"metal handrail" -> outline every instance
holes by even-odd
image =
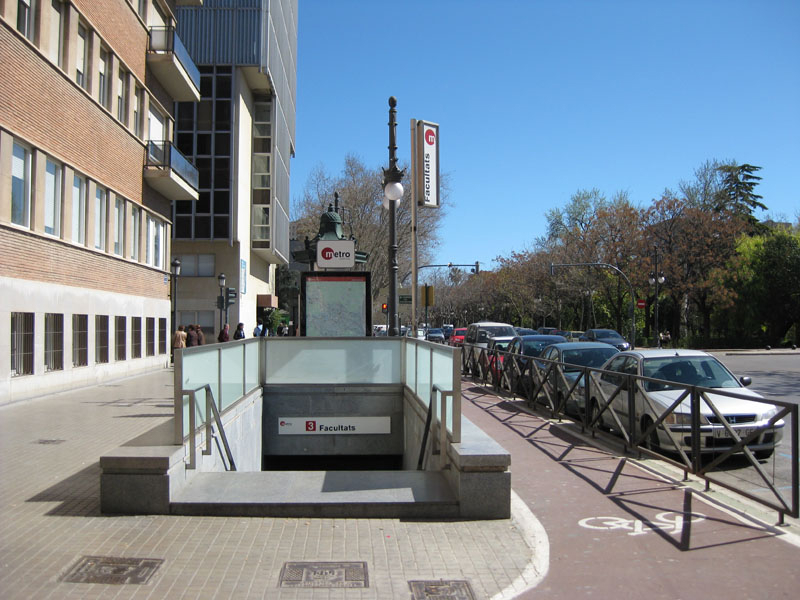
[[[196,469],[196,455],[195,438],[197,430],[196,415],[196,395],[199,390],[205,390],[206,405],[205,430],[205,447],[202,455],[212,455],[211,440],[214,432],[208,413],[212,414],[225,449],[230,471],[236,471],[235,463],[222,422],[219,411],[214,400],[213,391],[210,384],[205,384],[192,390],[181,390],[181,396],[189,395],[189,450],[190,458],[186,469]]]

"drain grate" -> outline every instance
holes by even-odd
[[[45,445],[53,445],[62,443],[66,441],[67,440],[59,439],[40,439],[32,443],[35,443]]]
[[[281,570],[279,587],[306,588],[369,588],[367,566],[366,562],[286,562]]]
[[[412,594],[412,600],[429,600],[433,599],[440,600],[475,600],[474,594],[468,581],[462,580],[434,580],[430,581],[408,581]]]
[[[60,580],[64,582],[77,583],[119,584],[146,584],[152,576],[164,561],[159,559],[88,556],[83,556]]]

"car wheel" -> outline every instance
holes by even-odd
[[[773,449],[763,450],[758,450],[754,451],[755,457],[759,460],[764,460],[768,459],[772,456],[774,452],[774,447]]]
[[[660,451],[660,446],[657,429],[652,431],[644,441],[644,447],[649,450],[656,452]],[[641,427],[641,431],[643,432],[651,426],[654,421],[649,417],[645,416],[642,420]]]

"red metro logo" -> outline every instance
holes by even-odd
[[[435,143],[436,139],[436,134],[435,130],[431,129],[426,130],[424,136],[425,141],[428,145],[432,145]]]
[[[331,260],[334,256],[334,251],[329,247],[325,247],[321,252],[322,257],[326,260]]]

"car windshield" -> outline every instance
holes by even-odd
[[[614,347],[610,346],[607,348],[597,348],[568,350],[564,350],[562,354],[562,362],[571,365],[577,365],[587,367],[600,367],[612,356],[618,353]],[[578,370],[567,368],[566,371]]]
[[[515,330],[510,326],[482,326],[480,330],[486,331],[489,337],[508,336],[515,336],[516,334]]]
[[[428,332],[429,335],[433,334],[434,335],[438,335],[443,334],[443,333],[442,329],[434,328],[433,329],[429,329]]]
[[[739,381],[717,360],[711,356],[671,356],[667,357],[645,359],[643,365],[643,375],[650,377],[688,385],[695,385],[712,388],[729,388],[740,387]],[[649,391],[669,389],[671,387],[649,381],[645,387]]]
[[[466,329],[455,329],[452,334],[454,336],[461,336],[463,337],[466,333]]]
[[[595,330],[595,334],[597,338],[607,338],[622,339],[620,334],[613,330]]]
[[[552,343],[552,341],[545,340],[539,341],[535,341],[532,340],[528,341],[524,341],[523,348],[523,355],[528,356],[536,357],[540,355],[544,348]]]

